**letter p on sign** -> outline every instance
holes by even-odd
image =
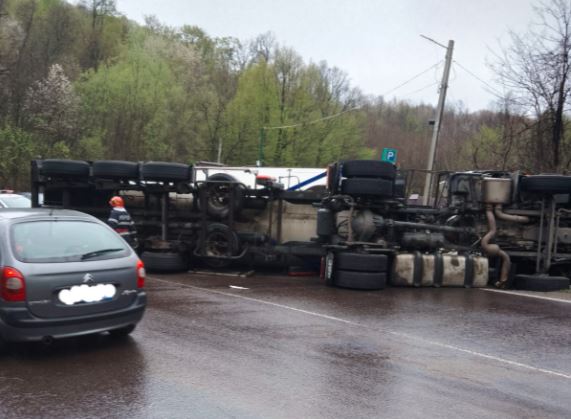
[[[381,160],[387,162],[395,164],[397,160],[397,155],[398,151],[396,149],[388,148],[384,148],[382,153]]]

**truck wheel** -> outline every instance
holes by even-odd
[[[533,192],[543,194],[566,194],[571,192],[571,176],[553,175],[535,175],[533,176],[525,176],[520,181],[520,187],[522,191]]]
[[[237,182],[233,176],[223,173],[219,173],[208,177],[206,185],[208,189],[207,198],[207,208],[208,214],[216,218],[221,219],[228,217],[230,210],[230,205],[231,191],[234,190],[234,213],[236,214],[240,212],[244,205],[244,192],[242,186],[233,186],[228,183]],[[218,182],[216,183],[208,183],[208,181]]]
[[[85,178],[89,177],[90,166],[86,161],[55,159],[42,160],[42,166],[39,172],[43,175],[61,177],[76,177]]]
[[[139,175],[139,168],[138,163],[126,161],[101,160],[93,162],[92,167],[92,175],[97,178],[118,179],[138,179]]]
[[[382,178],[390,180],[394,179],[396,175],[396,166],[391,163],[374,160],[350,160],[348,161],[341,162],[343,176],[349,178],[355,177],[378,178]]]
[[[239,239],[236,233],[230,229],[227,225],[219,223],[213,223],[208,226],[204,245],[204,249],[206,256],[221,257],[231,257],[236,255],[240,249]],[[233,260],[209,258],[208,257],[203,260],[209,267],[216,268],[220,268],[229,266]]]
[[[376,179],[370,178],[351,178],[342,180],[341,190],[343,194],[352,195],[364,195],[380,197],[393,197],[393,182],[389,180],[380,178]]]
[[[179,163],[157,162],[150,161],[143,164],[141,168],[141,175],[144,180],[159,181],[189,181],[191,178],[191,171],[189,165]]]
[[[180,272],[188,269],[188,264],[186,259],[178,252],[158,252],[146,251],[141,254],[141,259],[143,262],[146,270],[150,272]]]
[[[336,269],[363,272],[386,272],[388,267],[388,259],[387,255],[377,254],[353,253],[347,252],[341,252],[337,254],[336,261]]]
[[[387,277],[387,273],[371,272],[361,272],[341,270],[336,270],[334,276],[334,284],[339,287],[345,288],[365,290],[374,290],[383,289],[386,287]]]
[[[539,291],[548,291],[569,290],[570,284],[569,278],[565,277],[541,275],[531,275],[519,274],[515,276],[515,288],[520,290]]]

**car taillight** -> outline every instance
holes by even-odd
[[[4,300],[14,302],[26,300],[26,294],[25,281],[23,275],[17,270],[11,267],[4,267],[2,270],[2,275],[0,279],[0,297]]]
[[[143,262],[140,260],[138,260],[136,269],[137,273],[137,287],[140,288],[144,288],[145,283],[146,273]]]

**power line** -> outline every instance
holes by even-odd
[[[271,130],[282,129],[293,128],[312,124],[327,120],[332,119],[344,114],[352,111],[361,109],[363,106],[358,106],[339,112],[339,113],[320,118],[308,122],[304,122],[290,125],[278,126],[267,127],[263,127],[264,130]]]
[[[421,88],[411,92],[404,95],[403,95],[404,97],[411,96],[422,91],[434,86],[438,85],[441,82],[437,81],[435,82],[433,82]]]
[[[499,98],[503,98],[505,96],[490,84],[469,70],[456,60],[454,60],[455,65],[456,64],[463,70],[468,74],[490,89],[492,94],[493,94]]]
[[[345,110],[335,114],[313,120],[312,121],[293,124],[288,125],[267,127],[263,127],[264,130],[269,130],[286,129],[309,125],[328,120],[335,118],[349,112],[361,109],[363,106],[358,106]],[[402,83],[380,95],[385,96],[403,87],[408,84],[435,68],[439,66],[443,62],[441,60]],[[421,89],[427,88],[431,86],[426,86]]]
[[[439,66],[442,62],[442,60],[440,60],[440,61],[419,73],[402,83],[388,91],[382,94],[381,96],[385,96],[401,88],[410,83],[431,70]]]

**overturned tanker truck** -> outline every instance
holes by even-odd
[[[73,208],[106,220],[109,209],[107,203],[112,195],[122,195],[136,223],[141,246],[138,250],[149,271],[179,271],[201,263],[216,269],[234,264],[314,267],[321,259],[322,275],[326,285],[357,289],[382,289],[388,284],[395,286],[435,286],[482,287],[488,285],[536,290],[568,289],[571,272],[571,176],[553,175],[524,175],[518,172],[485,171],[469,172],[442,172],[434,176],[431,206],[410,205],[406,198],[413,172],[399,171],[390,163],[372,160],[338,161],[325,169],[230,167],[211,164],[186,165],[181,163],[108,161],[36,160],[32,162],[32,201],[34,206]]]
[[[489,283],[501,288],[512,287],[531,290],[549,290],[568,289],[571,272],[571,176],[555,175],[529,175],[498,171],[445,172],[434,175],[432,206],[409,205],[406,201],[406,180],[412,172],[398,172],[393,164],[379,161],[353,161],[336,162],[328,167],[327,194],[322,200],[318,212],[318,238],[326,249],[323,275],[328,285],[353,288],[383,289],[387,282],[397,286],[453,286],[482,287]]]

